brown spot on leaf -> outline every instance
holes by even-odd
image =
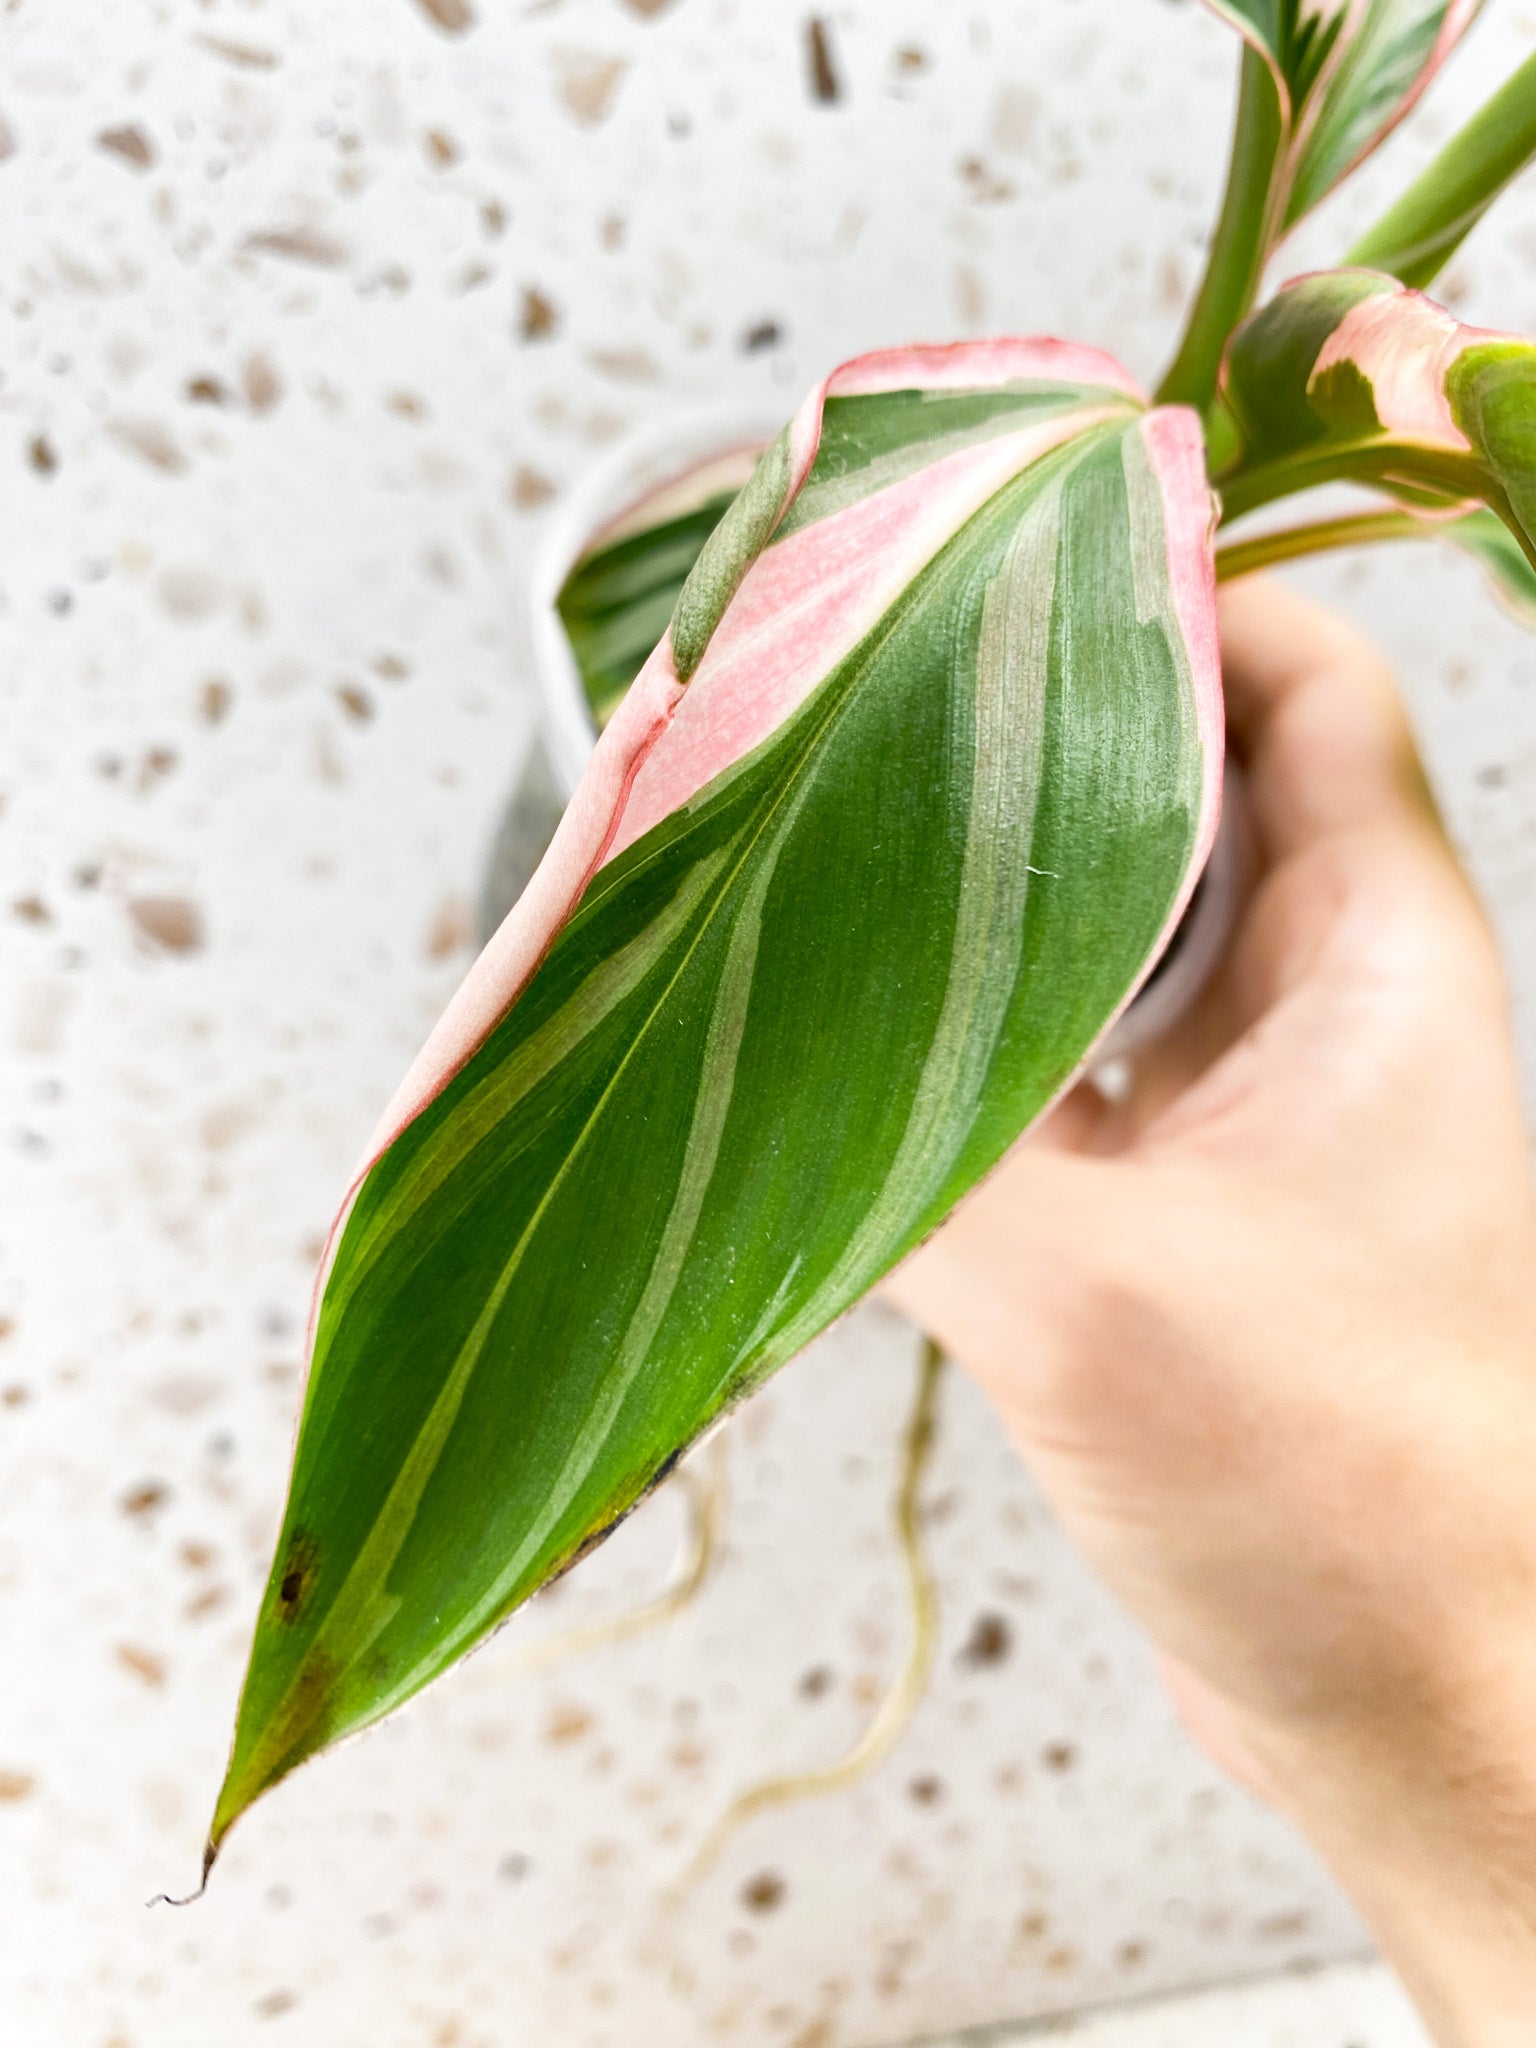
[[[445,169],[457,162],[461,153],[457,142],[443,131],[434,129],[426,132],[423,139],[425,150],[429,160],[436,168]]]
[[[630,12],[644,19],[654,19],[672,4],[672,0],[623,0]]]
[[[820,1699],[830,1690],[834,1682],[833,1670],[825,1664],[810,1668],[802,1674],[797,1688],[802,1697],[809,1699]]]
[[[8,1769],[0,1769],[0,1803],[16,1803],[29,1797],[35,1789],[36,1781],[34,1776],[30,1773]]]
[[[1006,1618],[993,1612],[976,1616],[969,1636],[960,1653],[961,1661],[975,1669],[998,1665],[1007,1658],[1012,1645],[1012,1630]]]
[[[31,1397],[30,1391],[26,1386],[19,1383],[11,1383],[0,1389],[0,1406],[16,1408],[26,1405]]]
[[[100,131],[96,139],[99,147],[139,170],[150,170],[156,159],[155,147],[147,133],[136,124],[129,123]]]
[[[279,1621],[289,1625],[297,1620],[306,1608],[318,1575],[319,1561],[318,1546],[313,1536],[302,1528],[295,1528],[291,1533],[283,1556],[282,1569],[276,1588],[276,1614]]]
[[[246,401],[251,410],[259,414],[269,411],[276,405],[282,394],[282,385],[277,373],[267,357],[258,352],[246,360],[243,372],[243,384]]]
[[[926,1774],[911,1780],[908,1787],[909,1795],[916,1804],[928,1806],[937,1804],[943,1796],[943,1785],[941,1779],[932,1774]]]
[[[214,1585],[205,1588],[194,1596],[187,1604],[184,1611],[187,1618],[191,1620],[201,1619],[223,1607],[229,1599],[229,1589],[221,1585]]]
[[[927,68],[931,60],[923,49],[914,45],[906,45],[898,48],[893,54],[893,66],[898,72],[909,75],[920,72]]]
[[[188,898],[164,896],[146,896],[130,899],[127,906],[130,917],[141,934],[159,948],[174,953],[188,953],[198,950],[204,943],[205,933],[201,909]]]
[[[58,467],[57,456],[49,439],[42,433],[32,438],[28,445],[28,460],[34,471],[42,475],[53,475]]]
[[[1019,1925],[1019,1937],[1025,1941],[1037,1941],[1044,1938],[1050,1927],[1049,1915],[1039,1910],[1031,1910],[1022,1916]]]
[[[787,1887],[782,1876],[772,1870],[765,1870],[748,1879],[742,1886],[740,1895],[743,1904],[752,1912],[764,1913],[776,1910],[785,1897]]]
[[[821,17],[812,17],[805,25],[806,57],[809,83],[812,97],[818,103],[831,105],[842,98],[841,80],[835,63],[829,26]]]
[[[554,333],[559,323],[558,310],[552,301],[538,288],[529,286],[522,290],[518,327],[521,340],[534,341],[545,339]]]
[[[299,2002],[297,1993],[285,1988],[279,1988],[265,1994],[254,2002],[253,2010],[258,2018],[276,2018],[294,2009]]]
[[[741,345],[745,353],[758,353],[778,346],[784,338],[784,330],[776,319],[768,318],[756,322],[743,333]]]
[[[1116,1952],[1116,1964],[1122,1969],[1130,1970],[1142,1966],[1148,1959],[1149,1951],[1147,1943],[1137,1939],[1122,1942]]]
[[[374,658],[372,665],[374,672],[386,680],[398,682],[407,679],[411,673],[409,665],[400,657],[392,653],[386,652]]]
[[[421,9],[434,24],[446,33],[457,34],[465,32],[474,25],[475,15],[466,0],[418,0]]]
[[[293,227],[258,230],[247,235],[242,245],[246,250],[276,256],[318,267],[340,267],[346,260],[346,250],[338,240],[315,227],[306,224]]]
[[[156,1653],[132,1644],[119,1644],[115,1653],[117,1661],[149,1687],[158,1689],[164,1685],[167,1673],[165,1661]]]
[[[210,375],[199,375],[188,379],[185,386],[186,397],[194,403],[204,403],[222,406],[228,404],[231,395],[226,386],[218,379]]]
[[[52,915],[42,898],[34,894],[15,899],[11,905],[13,914],[20,921],[37,926],[45,926],[52,923]]]
[[[1074,1745],[1066,1742],[1058,1742],[1047,1746],[1042,1753],[1042,1762],[1049,1771],[1059,1775],[1064,1774],[1073,1768],[1077,1760],[1077,1752]]]
[[[582,126],[594,126],[601,122],[610,110],[620,82],[627,68],[626,59],[604,57],[589,51],[568,49],[556,52],[554,58],[559,96],[572,118]]]
[[[166,1503],[170,1496],[168,1487],[160,1480],[147,1480],[134,1485],[123,1495],[120,1504],[123,1513],[131,1517],[140,1518],[151,1514]]]

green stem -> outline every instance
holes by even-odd
[[[1429,284],[1497,197],[1536,154],[1536,57],[1534,53],[1449,142],[1385,215],[1352,248],[1344,262],[1385,271],[1417,289]]]
[[[1219,582],[1229,581],[1277,563],[1327,551],[1378,541],[1434,537],[1437,523],[1408,512],[1387,510],[1343,517],[1285,529],[1229,544],[1216,552],[1216,575]]]
[[[1204,413],[1213,401],[1220,367],[1230,333],[1254,303],[1274,232],[1276,211],[1273,199],[1275,171],[1284,132],[1278,89],[1266,60],[1245,44],[1227,186],[1205,270],[1179,348],[1156,393],[1158,403],[1188,403]]]
[[[1215,479],[1222,502],[1223,525],[1279,499],[1330,483],[1354,482],[1428,492],[1450,502],[1477,499],[1493,503],[1491,481],[1472,458],[1452,452],[1377,441],[1342,447],[1324,444],[1265,463],[1238,466]]]

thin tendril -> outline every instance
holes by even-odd
[[[906,1575],[911,1621],[909,1650],[901,1670],[861,1736],[843,1758],[830,1766],[766,1780],[740,1793],[713,1826],[684,1877],[679,1890],[686,1891],[711,1869],[730,1836],[748,1819],[769,1808],[843,1790],[881,1762],[905,1730],[926,1687],[933,1665],[937,1640],[938,1606],[934,1583],[922,1542],[920,1492],[935,1441],[938,1392],[946,1360],[933,1341],[925,1338],[920,1360],[916,1392],[904,1434],[900,1474],[894,1505],[895,1530]]]

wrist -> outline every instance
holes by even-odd
[[[1372,1709],[1357,1729],[1253,1743],[1259,1776],[1274,1800],[1303,1828],[1348,1892],[1428,2023],[1438,2048],[1528,2048],[1536,2038],[1536,1688],[1505,1670],[1474,1687],[1451,1687],[1432,1718],[1415,1709],[1408,1729],[1394,1704]]]

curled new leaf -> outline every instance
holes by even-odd
[[[405,1701],[614,1525],[712,1421],[806,1344],[928,1233],[1065,1085],[1150,968],[1193,885],[1214,831],[1222,743],[1207,490],[1194,414],[1146,406],[1108,357],[1051,343],[1000,342],[872,356],[847,365],[808,399],[701,553],[669,631],[617,706],[541,869],[467,980],[385,1116],[333,1236],[284,1526],[262,1606],[212,1846],[251,1801],[305,1758]]]
[[[1466,326],[1440,306],[1382,273],[1354,268],[1296,278],[1236,331],[1222,376],[1225,401],[1244,438],[1243,454],[1221,484],[1231,517],[1311,484],[1343,479],[1376,483],[1408,501],[1443,508],[1482,500],[1498,513],[1529,556],[1536,560],[1536,344],[1519,337]]]
[[[1212,9],[1235,26],[1270,69],[1280,101],[1285,134],[1277,196],[1277,228],[1287,227],[1316,205],[1348,172],[1376,147],[1412,107],[1472,21],[1482,0],[1207,0]]]
[[[566,577],[556,601],[561,621],[578,665],[594,723],[601,731],[666,629],[678,597],[704,545],[756,465],[761,446],[743,445],[695,464],[640,499],[591,539]]]
[[[1532,55],[1446,145],[1386,214],[1356,243],[1347,262],[1388,272],[1408,285],[1422,288],[1431,282],[1496,199],[1536,155],[1536,57]]]

